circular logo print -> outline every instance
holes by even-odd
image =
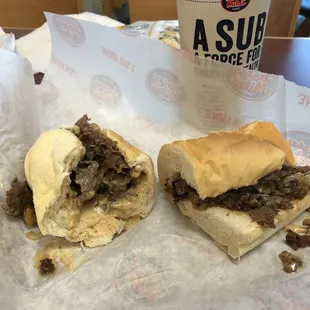
[[[238,12],[246,8],[249,4],[251,0],[221,0],[222,7],[226,10],[230,12]]]
[[[90,94],[94,101],[102,107],[109,108],[113,108],[117,107],[120,103],[121,97],[121,91],[118,85],[113,79],[108,76],[104,75],[96,75],[91,79],[90,84]]]
[[[235,66],[227,66],[227,67],[224,73],[224,80],[227,87],[233,92],[243,98],[253,101],[261,101],[266,99],[273,95],[278,88],[279,80],[278,76],[273,76],[268,74]]]
[[[79,47],[83,46],[86,40],[86,36],[83,28],[77,20],[73,18],[67,16],[53,15],[52,20],[55,28],[63,40],[68,44],[74,47]]]
[[[163,69],[154,69],[147,75],[146,82],[146,86],[151,95],[156,99],[165,104],[170,105],[178,105],[184,100],[185,96],[184,90],[182,86],[177,77],[167,70]]]
[[[179,293],[178,284],[181,281],[192,281],[195,279],[200,282],[201,268],[208,269],[207,272],[212,280],[216,272],[219,277],[225,269],[224,266],[228,261],[225,255],[218,249],[210,248],[209,244],[202,244],[194,239],[175,234],[173,235],[159,235],[157,240],[152,240],[153,244],[144,245],[143,249],[134,249],[122,256],[117,264],[115,272],[115,285],[120,294],[127,300],[133,303],[146,306],[156,305],[159,308],[167,302],[177,297]],[[172,251],[170,247],[178,241],[179,246]],[[152,246],[152,251],[149,250]]]
[[[297,160],[299,165],[310,165],[310,134],[302,131],[290,131],[282,134],[284,135],[284,136],[290,143]]]
[[[4,125],[6,123],[6,119],[8,114],[8,106],[9,106],[8,102],[8,98],[7,93],[5,89],[1,83],[0,86],[0,126]]]
[[[150,257],[148,257],[142,250],[133,250],[125,255],[125,256],[118,264],[116,274],[118,280],[116,284],[118,290],[122,291],[122,295],[128,300],[135,303],[151,304],[160,298],[160,296],[165,289],[165,281],[166,283],[165,275],[155,275],[156,261]]]

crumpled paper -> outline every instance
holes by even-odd
[[[285,81],[282,77],[253,72],[198,58],[154,40],[118,29],[109,28],[63,16],[47,14],[47,18],[50,26],[53,48],[50,66],[42,85],[38,87],[40,126],[41,131],[60,126],[73,124],[85,112],[100,126],[118,131],[127,140],[150,154],[155,163],[160,146],[172,140],[203,136],[211,129],[233,129],[255,119],[274,121],[278,127],[289,139],[300,161],[309,163],[309,128],[308,116],[310,90]],[[0,215],[3,251],[0,251],[0,309],[57,309],[61,310],[82,309],[195,309],[310,309],[310,300],[308,292],[310,284],[309,248],[296,252],[305,261],[305,267],[300,273],[287,275],[283,272],[278,254],[284,250],[290,250],[284,242],[285,232],[281,231],[265,243],[241,258],[240,262],[231,261],[225,253],[215,246],[210,238],[182,215],[178,209],[167,201],[158,186],[156,204],[151,214],[137,226],[118,237],[108,246],[92,250],[82,248],[76,256],[89,259],[73,273],[62,266],[55,276],[47,278],[39,277],[33,265],[33,257],[44,241],[36,242],[25,239],[24,235],[26,228],[20,223]]]
[[[12,179],[14,174],[21,178],[24,176],[23,169],[23,162],[29,147],[33,144],[39,133],[39,115],[37,103],[37,97],[30,63],[23,58],[9,51],[0,50],[0,143],[1,147],[0,154],[0,163],[1,171],[0,176],[1,192],[1,196],[3,196],[3,189],[8,189],[9,183]]]
[[[0,28],[0,49],[6,50],[12,52],[14,52],[15,48],[15,37],[13,33],[8,33],[10,34],[5,33],[1,27]]]

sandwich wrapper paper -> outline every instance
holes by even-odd
[[[210,130],[233,129],[255,120],[272,121],[291,142],[300,164],[310,164],[310,90],[286,81],[283,77],[253,72],[193,56],[135,32],[111,28],[65,16],[47,14],[52,40],[52,55],[49,69],[42,84],[37,87],[38,102],[36,101],[30,65],[19,56],[1,51],[0,91],[1,95],[1,181],[3,189],[7,189],[14,174],[22,176],[22,160],[39,132],[64,125],[72,125],[85,113],[102,127],[115,130],[130,142],[151,155],[156,166],[157,155],[162,144],[176,140],[203,136]],[[284,274],[278,255],[285,250],[292,251],[284,242],[285,234],[283,230],[238,261],[233,261],[213,243],[209,237],[182,215],[178,209],[167,201],[158,186],[156,204],[151,214],[132,229],[116,238],[107,246],[90,250],[64,242],[57,255],[59,261],[56,274],[50,277],[41,277],[33,264],[36,253],[55,238],[45,237],[38,241],[30,241],[24,236],[28,229],[21,221],[8,218],[0,210],[0,247],[0,309],[10,310],[43,309],[73,310],[78,309],[249,309],[310,309],[310,249],[299,250],[296,254],[304,260],[305,268],[296,274]],[[72,251],[71,261],[65,260],[63,251]]]
[[[42,26],[36,29],[27,35],[16,40],[16,52],[26,58],[31,62],[34,74],[40,72],[45,73],[48,68],[51,56],[51,41],[49,29],[48,24],[44,23]],[[88,12],[82,12],[84,13],[68,15],[75,18],[90,21],[104,25],[112,27],[119,27],[123,25],[123,24],[106,16],[103,16]],[[1,36],[1,30],[0,35]]]
[[[13,33],[8,33],[10,34],[5,33],[1,27],[0,28],[0,49],[7,50],[13,52],[15,49],[16,42],[15,41],[15,37]]]

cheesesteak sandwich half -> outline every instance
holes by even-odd
[[[226,132],[212,132],[206,137],[193,140],[177,141],[163,146],[160,151],[158,159],[158,171],[161,186],[171,200],[178,205],[183,215],[187,216],[214,239],[216,244],[234,258],[238,258],[263,242],[285,226],[310,206],[310,167],[297,167],[295,159],[289,143],[271,123],[255,122],[236,131]]]
[[[149,156],[131,145],[114,132],[109,130],[101,130],[98,125],[89,123],[86,115],[77,122],[73,128],[52,130],[45,133],[38,139],[27,155],[25,161],[25,171],[26,179],[33,193],[33,199],[38,224],[42,234],[63,237],[70,241],[75,242],[83,241],[86,246],[91,247],[103,246],[111,242],[114,236],[129,228],[150,213],[155,199],[155,178],[153,162]]]

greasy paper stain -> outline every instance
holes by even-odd
[[[43,238],[43,234],[42,236],[41,232],[32,231],[28,231],[25,235],[27,239],[32,240],[39,240]]]
[[[65,240],[60,238],[56,238],[47,242],[47,244],[42,248],[38,250],[34,258],[34,267],[40,270],[40,261],[46,258],[52,259],[55,263],[59,262],[66,266],[72,273],[87,261],[87,257],[79,258],[78,260],[78,254],[81,254],[82,249],[78,244],[74,243],[70,243]]]
[[[290,253],[286,251],[283,251],[279,256],[283,266],[283,270],[287,273],[292,273],[297,272],[303,268],[303,263],[301,259],[297,256]]]

